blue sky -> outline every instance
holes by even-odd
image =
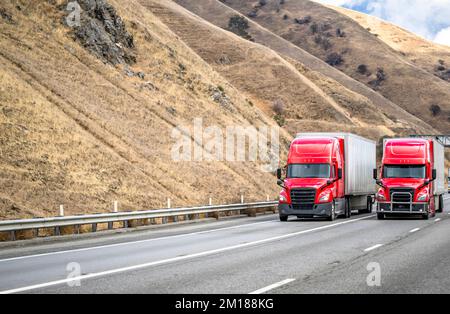
[[[319,2],[342,6],[348,8],[376,16],[384,20],[391,22],[432,41],[450,46],[450,0],[315,0]]]

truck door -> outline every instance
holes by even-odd
[[[336,163],[335,168],[336,166],[335,172],[336,170],[336,176],[338,176],[338,170],[342,168],[342,178],[338,181],[336,185],[337,191],[337,198],[344,198],[345,196],[345,178],[344,159],[343,140],[339,141],[339,145],[336,148],[336,153],[335,151],[336,157]]]

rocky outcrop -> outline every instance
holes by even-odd
[[[76,26],[74,34],[77,40],[81,42],[84,47],[99,58],[106,62],[114,65],[126,63],[131,64],[135,63],[136,59],[135,55],[133,51],[134,45],[134,41],[133,37],[127,30],[125,24],[122,19],[117,13],[114,7],[104,0],[79,0],[78,2],[82,10],[81,12],[80,25]]]

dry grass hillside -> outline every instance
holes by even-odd
[[[251,41],[264,45],[280,55],[300,63],[311,71],[321,74],[329,80],[333,80],[337,82],[348,90],[364,97],[376,107],[378,111],[389,118],[390,120],[395,122],[395,133],[405,135],[417,133],[433,133],[437,132],[434,128],[420,119],[386,98],[368,86],[348,76],[336,68],[329,65],[325,62],[309,53],[298,46],[283,38],[257,23],[249,19],[247,15],[239,12],[227,5],[232,1],[206,0],[174,0],[174,1],[202,18],[223,29],[228,29],[230,20],[238,16],[247,20],[248,24],[248,28],[245,32],[251,37]]]
[[[378,112],[376,107],[364,97],[353,93],[333,80],[308,71],[303,65],[291,59],[286,59],[266,47],[252,42],[206,22],[173,2],[160,0],[141,0],[142,4],[156,15],[177,34],[206,61],[263,110],[267,115],[282,119],[280,123],[293,135],[301,131],[307,131],[309,122],[314,125],[316,131],[327,129],[323,126],[334,125],[335,128],[344,125],[351,127],[359,128],[364,135],[370,134],[375,138],[386,135],[394,135],[393,131],[385,126],[396,127],[394,123],[386,117]],[[274,104],[280,104],[283,108],[274,109]]]
[[[433,43],[402,28],[372,16],[359,12],[341,7],[329,6],[331,8],[351,18],[363,27],[368,30],[389,46],[402,54],[409,59],[415,64],[421,67],[431,73],[441,78],[450,82],[450,47]]]
[[[172,162],[171,149],[176,140],[171,137],[174,126],[192,126],[194,118],[201,117],[205,126],[216,125],[222,128],[232,125],[253,126],[269,125],[277,128],[276,123],[251,104],[244,96],[195,53],[157,18],[136,1],[109,1],[120,18],[114,17],[115,24],[124,29],[97,38],[90,28],[100,24],[95,19],[84,28],[74,30],[64,24],[66,1],[18,0],[7,0],[1,2],[0,38],[0,217],[5,218],[55,215],[60,204],[65,204],[66,214],[110,211],[114,200],[118,200],[122,210],[144,209],[165,206],[167,197],[171,197],[173,206],[204,204],[211,195],[215,203],[236,201],[241,193],[245,193],[247,200],[265,200],[267,195],[275,196],[278,189],[273,174],[262,172],[258,163],[242,162]],[[90,17],[86,15],[82,19],[113,15],[110,7],[100,8]],[[285,147],[289,139],[288,134],[281,130],[281,138]],[[113,34],[113,45],[108,45]]]
[[[443,132],[448,132],[450,128],[450,93],[449,82],[443,80],[425,70],[392,48],[352,19],[334,10],[317,3],[305,0],[268,0],[263,2],[257,1],[222,0],[223,4],[232,8],[247,16],[258,24],[333,66],[349,76],[371,88],[411,113]]]

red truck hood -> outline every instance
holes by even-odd
[[[286,187],[290,189],[301,188],[315,188],[317,189],[327,184],[328,179],[286,179],[285,182]]]
[[[400,178],[394,178],[390,179],[383,179],[382,181],[384,185],[385,186],[389,188],[398,187],[412,188],[416,189],[423,185],[425,180],[424,179],[420,179]]]

